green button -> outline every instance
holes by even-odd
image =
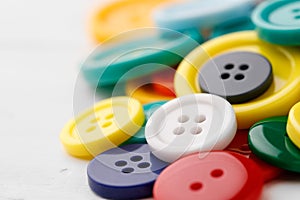
[[[252,17],[253,22],[257,26],[257,30],[259,35],[262,39],[272,43],[284,45],[300,45],[300,0],[291,0],[287,1],[279,0],[274,1],[267,1],[259,5],[254,11]]]
[[[252,152],[265,161],[271,164],[276,166],[287,170],[296,172],[300,172],[300,151],[291,141],[288,136],[286,131],[287,117],[273,117],[261,121],[252,126],[249,132],[249,145]]]

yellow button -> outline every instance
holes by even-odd
[[[182,62],[179,66],[175,75],[174,84],[176,95],[180,96],[192,93],[197,93],[201,92],[197,81],[198,73],[205,62],[206,63],[210,58],[226,52],[241,51],[246,51],[261,54],[271,62],[273,70],[273,83],[265,93],[257,98],[245,103],[233,105],[237,116],[238,126],[239,129],[247,129],[256,122],[265,118],[273,116],[287,115],[291,107],[300,100],[300,49],[298,48],[280,46],[267,43],[260,40],[254,31],[244,31],[225,35],[209,41],[201,45],[190,53]]]
[[[289,137],[294,144],[299,148],[300,148],[300,102],[293,106],[289,113],[288,121],[287,126],[287,132]]]
[[[172,0],[117,0],[109,3],[105,6],[96,12],[92,18],[91,27],[91,31],[95,38],[98,42],[102,42],[109,38],[125,31],[129,31],[133,29],[145,27],[150,27],[154,25],[151,19],[151,14],[155,7],[162,3],[168,2]]]
[[[172,99],[176,97],[174,96],[170,96],[161,94],[157,92],[153,89],[153,84],[152,86],[151,81],[145,81],[144,78],[140,78],[142,79],[137,79],[128,81],[126,84],[126,89],[125,87],[126,93],[126,95],[139,100],[142,104],[146,104],[157,101],[167,101]]]
[[[63,145],[68,153],[74,156],[89,159],[97,155],[102,152],[115,147],[127,140],[140,129],[144,122],[145,118],[142,106],[137,100],[127,97],[114,97],[109,99],[103,100],[94,105],[95,106],[79,115],[67,123],[60,134],[60,138]]]

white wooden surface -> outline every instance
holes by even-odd
[[[92,193],[87,185],[86,168],[88,162],[70,157],[65,153],[59,141],[59,133],[66,122],[78,111],[90,105],[94,97],[94,91],[78,76],[79,64],[92,49],[93,45],[87,32],[88,17],[95,6],[101,6],[103,0],[94,1],[80,0],[73,1],[69,0],[54,0],[50,1],[30,0],[23,1],[19,0],[2,0],[0,4],[0,133],[0,199],[11,200],[69,199],[78,200],[84,199],[89,200],[101,198]],[[291,176],[265,185],[262,199],[299,199],[300,193],[300,176]]]

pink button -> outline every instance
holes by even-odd
[[[173,199],[171,200],[192,199],[217,199],[247,199],[252,200],[259,199],[262,190],[263,184],[262,172],[253,161],[237,153],[223,152],[213,152],[200,154],[198,153],[184,157],[172,164],[163,171],[158,178],[154,186],[154,198],[158,200]]]

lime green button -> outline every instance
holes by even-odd
[[[273,117],[260,121],[253,126],[250,130],[248,139],[250,148],[251,148],[252,152],[265,161],[276,166],[287,170],[296,172],[300,172],[300,150],[293,143],[289,138],[286,131],[287,117]]]
[[[257,26],[257,30],[259,35],[262,39],[272,43],[280,44],[285,45],[300,45],[300,0],[290,0],[288,1],[278,0],[275,1],[267,1],[259,5],[254,11],[252,17],[253,22]]]

